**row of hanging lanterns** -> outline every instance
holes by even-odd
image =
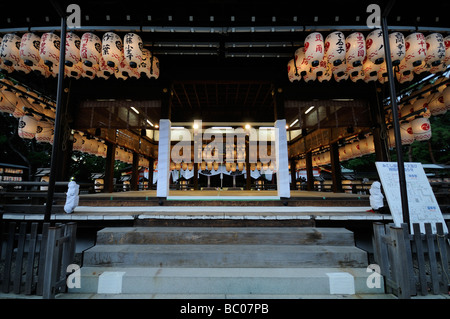
[[[75,132],[73,135],[73,150],[82,152],[87,154],[94,155],[99,157],[106,158],[107,150],[107,146],[104,141],[96,138],[90,138],[83,133],[85,132]]]
[[[366,82],[377,81],[383,83],[387,81],[387,72],[382,29],[375,29],[365,37],[361,32],[354,32],[346,37],[341,31],[330,32],[325,39],[320,32],[313,32],[305,38],[303,47],[298,48],[295,52],[295,57],[288,62],[287,69],[290,82],[298,81],[302,79],[306,82],[317,80],[320,82],[329,81],[333,78],[338,82],[349,78],[354,82],[361,80]],[[414,74],[419,74],[425,71],[436,73],[444,71],[450,62],[450,36],[444,37],[439,33],[433,33],[425,37],[422,33],[416,32],[406,36],[399,32],[389,33],[389,40],[392,63],[394,67],[398,67],[396,74],[397,80],[401,83],[413,80]]]
[[[123,39],[113,32],[106,32],[102,38],[90,32],[83,33],[81,38],[73,32],[67,32],[66,36],[65,57],[65,76],[77,79],[83,78],[94,79],[95,77],[107,79],[114,75],[115,78],[124,80],[130,78],[138,79],[142,76],[159,79],[159,59],[144,47],[141,37],[134,33],[127,33]],[[13,33],[6,34],[2,39],[0,36],[0,68],[8,73],[15,71],[20,71],[27,74],[33,71],[47,78],[50,76],[57,77],[59,72],[60,38],[57,34],[51,32],[45,33],[41,36],[28,32],[21,37]]]
[[[199,170],[213,170],[218,171],[220,166],[225,166],[226,171],[231,172],[235,172],[236,170],[241,171],[247,168],[245,162],[229,162],[221,163],[214,161],[203,161],[197,164]],[[264,163],[258,161],[255,163],[250,163],[250,168],[252,171],[256,170],[261,171],[270,170],[275,170],[275,164],[273,161]],[[189,170],[191,171],[194,167],[194,163],[190,162],[189,163],[183,162],[179,163],[171,162],[170,165],[170,170]]]

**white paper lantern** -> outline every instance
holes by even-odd
[[[94,64],[91,66],[87,66],[86,64],[82,63],[81,62],[82,71],[83,69],[82,77],[85,78],[94,79],[99,70],[99,65],[95,64]]]
[[[307,72],[306,75],[303,76],[303,80],[306,82],[315,81],[317,77],[317,75],[316,74],[311,72]]]
[[[331,63],[327,63],[327,68],[323,74],[319,76],[318,77],[318,81],[321,83],[326,81],[326,82],[330,81],[333,75],[332,70],[332,65]]]
[[[16,109],[18,101],[16,100],[18,99],[16,95],[12,90],[8,89],[2,89],[0,95],[0,112],[7,113],[13,115]]]
[[[80,62],[80,48],[81,40],[79,36],[72,32],[67,32],[66,35],[65,59],[65,64],[70,67]]]
[[[389,35],[389,40],[391,56],[392,66],[396,66],[400,64],[401,60],[403,60],[406,54],[405,43],[405,38],[403,34],[399,32],[394,32],[390,34]]]
[[[35,136],[37,128],[37,123],[36,119],[32,116],[28,115],[24,115],[23,117],[19,119],[18,128],[18,134],[21,138],[26,139],[33,139]]]
[[[80,79],[82,75],[84,72],[82,65],[83,65],[81,61],[80,60],[77,64],[73,64],[72,66],[65,65],[65,76],[70,77],[68,78]]]
[[[375,77],[376,80],[378,70],[381,68],[380,64],[376,64],[366,57],[364,61],[362,69],[364,73],[365,76]]]
[[[418,117],[412,121],[411,124],[414,137],[416,141],[423,141],[428,140],[430,139],[432,135],[431,130],[431,126],[428,118],[422,117]]]
[[[446,71],[447,67],[443,62],[442,62],[438,64],[429,68],[429,72],[433,74],[441,73],[442,72]]]
[[[450,35],[448,35],[448,36],[444,38],[445,53],[444,62],[445,65],[449,65],[450,63]]]
[[[363,72],[362,69],[358,72],[353,72],[350,74],[350,78],[352,82],[356,83],[358,81],[363,81],[365,77]]]
[[[359,144],[361,155],[363,156],[367,154],[369,154],[369,147],[367,143],[367,138],[364,137],[359,140]]]
[[[308,64],[312,67],[317,67],[324,56],[324,42],[321,33],[317,32],[313,32],[306,37],[304,41],[304,46],[305,58]]]
[[[427,52],[425,36],[421,33],[412,33],[405,38],[405,42],[406,56],[405,54],[406,63],[410,64],[414,67],[421,65],[422,61],[426,58]]]
[[[428,107],[427,99],[426,99],[423,97],[419,97],[414,103],[412,106],[413,106],[413,111],[415,112],[419,112],[421,113],[416,113],[416,117],[417,115],[422,116],[428,118],[431,116],[431,113]]]
[[[288,72],[288,77],[290,82],[297,81],[301,80],[301,76],[299,72],[298,71],[296,76],[296,69],[294,61],[296,60],[292,59],[288,62],[287,68]]]
[[[101,61],[102,54],[102,43],[100,38],[93,33],[87,32],[82,35],[81,40],[80,57],[82,61],[86,66],[91,67],[94,65],[100,65]]]
[[[336,31],[331,33],[326,37],[325,42],[325,51],[324,58],[330,63],[334,66],[338,66],[344,61],[346,52],[345,44],[345,37],[343,33],[339,31]]]
[[[131,68],[135,69],[141,64],[142,60],[142,55],[143,42],[140,36],[134,33],[127,33],[124,37],[123,45],[123,50],[126,62]]]
[[[351,34],[346,38],[346,60],[347,64],[350,64],[356,67],[362,64],[366,55],[366,47],[364,35],[360,32],[355,32]]]
[[[400,62],[398,71],[403,75],[407,76],[407,75],[411,74],[414,69],[414,68],[411,63],[407,63],[406,59],[402,59]]]
[[[117,67],[122,61],[124,57],[123,54],[123,44],[121,38],[116,34],[112,32],[108,32],[103,35],[102,42],[102,55],[107,65],[111,67]]]
[[[53,64],[59,64],[60,46],[60,37],[53,33],[44,33],[41,37],[40,51],[39,51],[41,59],[43,60],[45,65],[50,66]]]
[[[21,38],[15,34],[9,33],[3,36],[0,46],[0,56],[4,65],[9,66],[13,66],[21,61],[19,50],[20,50]]]
[[[36,134],[35,137],[37,142],[46,143],[50,143],[53,133],[54,129],[54,125],[50,122],[45,120],[42,120],[37,122]]]
[[[345,81],[348,79],[349,75],[347,73],[343,73],[343,75],[339,76],[338,74],[340,73],[337,73],[333,75],[334,78],[336,82],[340,82]]]
[[[346,59],[344,58],[340,64],[336,66],[333,65],[332,68],[332,72],[335,78],[338,77],[340,78],[346,74],[347,68]]]
[[[43,59],[40,59],[38,63],[32,66],[31,68],[34,73],[42,76],[47,78],[48,77],[50,76],[50,70],[48,66],[46,65],[45,64]],[[59,68],[58,67],[54,68],[59,64],[54,64],[56,65],[52,65],[52,70],[59,70]]]
[[[151,52],[147,49],[143,48],[142,51],[142,60],[139,66],[138,67],[138,71],[140,72],[141,76],[146,76],[149,78],[151,77],[150,70],[151,64],[150,66],[151,60],[151,56],[152,56]]]
[[[414,142],[415,139],[414,136],[412,129],[411,123],[407,121],[402,121],[400,125],[401,141],[402,145],[409,145]]]
[[[31,108],[31,106],[29,102],[23,95],[19,95],[17,98],[17,102],[15,111],[14,111],[13,115],[15,118],[19,118],[25,115],[25,109],[27,108]]]
[[[408,121],[412,121],[414,118],[414,116],[406,117],[410,114],[414,112],[414,110],[413,105],[409,102],[407,102],[401,106],[400,111],[400,117]]]
[[[351,148],[353,157],[359,157],[363,155],[360,149],[360,141],[358,140],[354,140],[351,144]]]
[[[33,33],[28,32],[23,35],[21,39],[19,54],[21,58],[27,66],[32,66],[38,64],[40,60],[40,56],[39,51],[41,38],[37,35]]]
[[[432,116],[435,116],[444,114],[447,112],[447,108],[445,104],[443,95],[440,91],[436,91],[429,96],[428,101],[428,106]]]
[[[347,64],[347,66],[346,73],[350,76],[356,77],[361,72],[363,68],[363,64],[356,66],[356,67],[351,64]]]
[[[437,66],[442,63],[442,62],[445,57],[446,50],[445,48],[443,35],[439,33],[432,33],[425,38],[427,51],[425,59],[424,59],[426,63],[432,66]]]
[[[101,56],[99,67],[99,69],[97,73],[97,77],[100,78],[107,79],[112,75],[113,75],[115,71],[113,67],[109,67],[106,63],[102,56]]]
[[[128,69],[126,68],[124,56],[121,59],[121,62],[117,64],[117,66],[113,69],[115,70],[114,75],[116,78],[117,79],[124,80],[128,79]]]
[[[395,137],[394,128],[392,127],[388,129],[388,146],[391,148],[395,147]]]
[[[380,64],[380,69],[378,71],[378,81],[383,84],[383,83],[388,82],[388,74],[387,69],[386,62],[382,62],[384,63]]]
[[[306,76],[310,69],[310,67],[305,59],[304,49],[302,46],[295,51],[295,58],[294,56],[296,67],[297,65],[297,73],[302,77]]]
[[[442,95],[444,103],[448,111],[449,109],[450,111],[450,86],[448,86],[442,91]]]
[[[366,143],[368,148],[368,153],[370,154],[375,153],[375,148],[374,139],[373,135],[368,135],[366,139]]]
[[[410,72],[409,74],[405,75],[399,72],[397,72],[396,75],[396,77],[399,83],[403,84],[404,83],[412,81],[414,78],[414,73],[412,73]]]
[[[319,65],[314,67],[315,66],[311,67],[311,68],[310,72],[313,73],[318,77],[322,76],[327,70],[327,61],[325,60],[320,60]]]
[[[384,50],[383,33],[381,29],[376,29],[369,33],[369,34],[366,39],[366,50],[367,58],[375,64],[378,65],[384,62],[385,54]]]

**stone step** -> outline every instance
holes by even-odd
[[[197,267],[201,268],[216,267],[235,267],[250,268],[261,267],[265,268],[284,267],[366,267],[368,260],[366,252],[353,246],[302,245],[211,245],[201,244],[191,245],[138,245],[134,244],[112,245],[98,244],[84,252],[83,265],[88,266],[137,266],[160,267]]]
[[[124,296],[135,294],[151,294],[153,298],[160,296],[172,297],[181,295],[188,296],[210,296],[206,298],[238,296],[252,296],[263,295],[280,296],[284,298],[291,296],[298,296],[329,295],[384,294],[384,287],[382,275],[373,280],[374,273],[368,272],[365,268],[254,268],[164,268],[120,267],[82,267],[80,271],[80,288],[69,288],[69,294],[99,294],[105,297]]]
[[[167,245],[194,244],[235,244],[250,245],[254,244],[299,245],[354,245],[354,237],[352,232],[343,228],[288,227],[114,227],[103,229],[97,232],[97,244],[108,245],[139,244],[163,244]]]

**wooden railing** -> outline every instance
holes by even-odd
[[[0,245],[0,285],[2,293],[9,293],[41,296],[46,299],[53,299],[57,293],[66,291],[66,283],[68,266],[74,262],[77,224],[72,222],[51,227],[49,223],[25,222],[19,224],[15,222],[3,223],[0,219],[1,233],[1,242],[7,245]]]
[[[381,273],[384,277],[386,286],[385,292],[397,295],[400,299],[408,299],[418,293],[425,296],[429,293],[436,295],[441,293],[448,294],[450,281],[449,256],[449,234],[443,232],[443,226],[440,222],[436,224],[436,233],[433,233],[431,224],[425,223],[425,233],[421,232],[419,224],[413,224],[413,234],[410,233],[406,224],[402,224],[400,228],[391,224],[387,225],[380,223],[373,223],[373,244],[375,261],[379,265]]]

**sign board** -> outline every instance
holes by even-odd
[[[424,223],[431,223],[433,232],[436,233],[436,223],[443,223],[444,232],[448,233],[445,221],[430,184],[421,163],[409,162],[404,163],[405,171],[405,176],[407,187],[407,192],[411,230],[413,232],[412,224],[416,223],[420,224],[421,232],[425,233]],[[376,162],[377,169],[383,188],[395,225],[400,226],[403,221],[402,207],[400,191],[400,187],[397,162]]]

